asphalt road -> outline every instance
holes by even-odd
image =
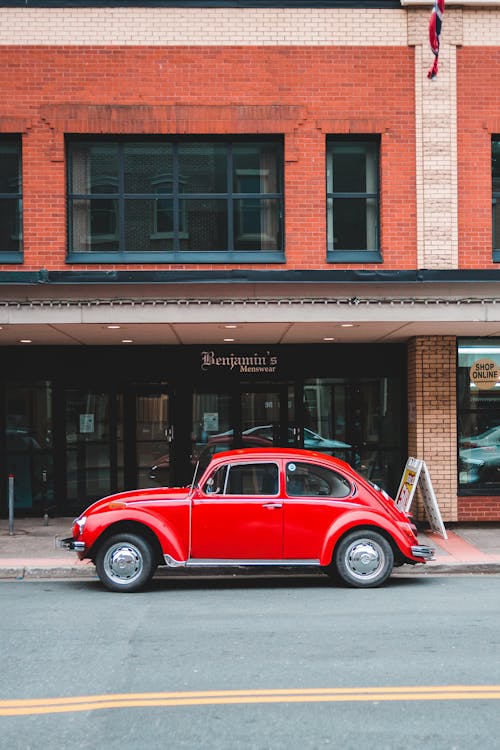
[[[435,750],[468,750],[500,746],[500,576],[393,577],[385,588],[364,591],[334,587],[325,579],[281,579],[155,580],[147,592],[130,595],[108,593],[94,580],[62,581],[0,581],[1,642],[0,659],[0,749],[76,749],[171,748],[175,750],[318,750],[322,748],[356,749],[367,745],[383,750],[431,747]]]

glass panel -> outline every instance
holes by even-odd
[[[493,193],[497,193],[500,192],[500,140],[492,140],[492,183]]]
[[[42,515],[54,510],[52,435],[52,386],[50,382],[38,382],[24,385],[6,384],[6,473],[14,474],[14,511],[31,512]]]
[[[329,203],[329,222],[333,229],[333,250],[376,250],[378,246],[377,219],[378,215],[376,198],[337,198]]]
[[[21,192],[21,160],[20,155],[21,149],[19,143],[5,141],[0,143],[0,193],[12,193],[17,194]]]
[[[384,378],[376,378],[353,382],[342,379],[317,379],[304,381],[304,448],[322,451],[346,460],[363,475],[379,484],[392,493],[396,492],[399,482],[403,458],[400,445],[401,428],[400,411],[400,383],[396,379]]]
[[[111,421],[110,408],[110,395],[106,393],[72,389],[67,391],[66,404],[66,452],[67,474],[66,480],[68,501],[72,504],[83,507],[90,501],[108,494],[113,491],[116,485],[116,479],[113,475],[112,467],[115,459],[110,434]]]
[[[191,435],[192,443],[192,461],[194,465],[202,452],[206,450],[207,455],[234,447],[234,427],[230,419],[231,407],[231,398],[228,394],[212,393],[193,393],[193,422]]]
[[[331,187],[328,192],[341,193],[375,193],[378,189],[378,170],[377,163],[378,145],[374,143],[337,143],[330,146],[330,150],[333,156],[332,162]]]
[[[500,483],[500,339],[480,340],[461,340],[458,349],[458,460],[459,486],[473,491],[480,490],[488,490],[497,494]]]
[[[21,220],[22,206],[22,201],[19,199],[4,199],[0,198],[0,251],[11,252],[20,252],[22,249],[22,224]]]
[[[87,143],[71,143],[69,151],[69,177],[70,183],[69,192],[76,194],[104,194],[117,193],[119,189],[118,170],[118,143],[108,143],[95,144]]]
[[[279,234],[280,230],[279,211],[280,201],[276,199],[250,199],[235,199],[234,206],[235,249],[239,251],[275,251],[280,249],[280,243]]]
[[[200,194],[207,193],[227,193],[227,146],[223,144],[205,143],[186,143],[179,146],[179,192]]]
[[[203,251],[228,251],[227,210],[227,200],[190,199],[192,200],[180,200],[180,211],[185,218],[186,226],[186,235],[180,239],[180,249]]]
[[[492,227],[493,225],[493,249],[500,249],[500,200],[496,198],[493,198]]]
[[[172,193],[172,183],[173,163],[172,158],[173,148],[171,144],[165,143],[129,143],[124,145],[124,192],[128,194],[146,194],[162,192]]]
[[[94,199],[90,200],[76,199],[70,203],[69,209],[70,213],[70,245],[71,251],[78,252],[109,251],[117,251],[119,247],[118,224],[118,201],[111,199]]]
[[[145,488],[158,484],[168,487],[170,478],[170,456],[169,445],[167,436],[169,427],[169,398],[167,393],[139,395],[136,398],[136,446],[137,468],[137,488]]]
[[[157,207],[157,203],[156,199],[131,199],[125,201],[125,226],[124,251],[145,251],[162,250],[166,249],[167,239],[170,239],[170,249],[172,246],[172,237],[168,238],[162,238],[157,235],[155,231],[155,214]]]
[[[275,193],[280,192],[278,180],[278,167],[279,161],[278,154],[281,149],[280,144],[274,143],[253,144],[249,143],[246,144],[234,144],[233,149],[233,193]]]
[[[280,401],[281,395],[279,391],[273,391],[259,392],[248,391],[241,394],[242,432],[243,445],[249,447],[268,447],[280,444]]]

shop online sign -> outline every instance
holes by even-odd
[[[470,367],[469,374],[470,380],[477,388],[486,390],[487,389],[494,388],[500,380],[500,367],[491,359],[484,358],[478,360]]]

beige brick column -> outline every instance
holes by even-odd
[[[463,29],[463,16],[461,8],[450,8],[446,10],[441,37],[438,75],[432,80],[428,79],[427,73],[434,60],[428,41],[428,29],[430,8],[409,8],[408,9],[408,44],[415,47],[415,94],[417,225],[418,266],[422,268],[458,268],[457,177],[457,136],[456,47],[462,43]]]
[[[425,460],[429,471],[442,516],[444,521],[457,521],[457,513],[456,373],[456,339],[452,336],[414,337],[408,345],[408,455]],[[420,498],[417,498],[417,504],[413,506],[413,511],[418,520],[425,517]]]

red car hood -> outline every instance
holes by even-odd
[[[105,507],[108,508],[110,504],[125,505],[129,505],[146,501],[150,502],[152,501],[179,500],[187,498],[190,493],[190,487],[178,487],[174,488],[162,487],[154,488],[139,489],[121,492],[107,496],[91,504],[81,515],[86,515],[91,512],[95,512]]]

